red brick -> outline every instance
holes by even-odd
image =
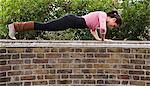
[[[11,66],[0,66],[0,71],[6,71],[11,70]]]
[[[48,85],[48,82],[46,81],[33,81],[32,83],[33,85],[37,85],[41,86]]]
[[[49,80],[49,84],[56,84],[56,80]]]
[[[58,63],[72,63],[73,61],[73,59],[58,59]]]
[[[31,64],[31,59],[25,59],[24,62],[26,64]]]
[[[117,76],[115,75],[109,75],[109,79],[116,79]]]
[[[23,60],[10,60],[9,59],[8,64],[23,64]]]
[[[97,84],[104,84],[104,80],[97,80]]]
[[[93,75],[94,79],[108,79],[108,75]]]
[[[108,64],[94,64],[94,68],[110,68],[110,65]]]
[[[33,63],[48,63],[48,59],[33,59]]]
[[[73,80],[73,84],[76,84],[74,85],[79,84],[77,86],[80,84],[80,80]]]
[[[0,72],[0,77],[6,77],[6,72]]]
[[[0,61],[0,65],[6,65],[7,62],[5,61]]]
[[[82,59],[82,63],[97,63],[97,59]]]
[[[107,49],[105,48],[99,48],[99,52],[106,52]]]
[[[109,58],[110,56],[110,54],[106,53],[99,53],[94,55],[96,56],[94,57],[99,58]]]
[[[98,52],[98,49],[94,48],[83,48],[83,52],[95,52],[93,53]]]
[[[72,73],[72,70],[70,69],[63,69],[61,70],[57,70],[57,73],[69,73],[67,74]]]
[[[20,55],[18,54],[12,54],[12,59],[19,59],[20,57]]]
[[[7,86],[22,86],[24,84],[21,82],[15,82],[11,83],[8,83]]]
[[[106,59],[106,63],[120,63],[119,59]]]
[[[70,79],[84,79],[84,75],[70,75]]]
[[[22,65],[21,68],[24,69],[36,69],[37,67],[37,65]]]
[[[57,48],[53,48],[52,47],[51,52],[58,52],[60,50]]]
[[[130,81],[130,85],[133,86],[131,85],[140,86],[145,86],[147,84],[143,81]]]
[[[34,76],[21,76],[21,80],[35,80],[36,77]]]
[[[62,79],[69,79],[69,75],[64,75],[64,74],[59,77]]]
[[[133,76],[134,81],[135,80],[139,80],[140,77],[138,76]]]
[[[122,48],[107,48],[107,52],[114,52],[119,53],[117,52],[122,52]]]
[[[24,52],[24,48],[7,48],[8,53],[23,53]]]
[[[130,69],[129,74],[138,75],[144,75],[144,71],[131,71]]]
[[[57,83],[60,84],[72,84],[72,80],[57,80]]]
[[[89,58],[93,58],[95,56],[92,54],[87,54],[88,59]]]
[[[142,68],[141,65],[135,65],[135,69],[141,69]]]
[[[9,54],[0,54],[0,58],[1,60],[4,59],[11,59],[11,55]]]
[[[6,49],[1,49],[0,47],[0,53],[6,53]]]
[[[45,48],[32,48],[34,53],[44,53],[49,51]]]
[[[44,58],[44,54],[37,54],[37,58]]]
[[[31,48],[26,48],[25,51],[27,53],[32,53],[33,51],[33,49]]]
[[[119,74],[120,72],[120,70],[114,69],[108,69],[104,71],[106,72],[105,73],[115,74]]]
[[[147,51],[147,49],[145,48],[132,48],[131,51],[131,53],[146,53]]]
[[[74,63],[81,63],[81,59],[76,59],[75,58]]]
[[[85,64],[70,64],[70,68],[85,68]]]
[[[133,69],[134,68],[133,65],[120,65],[120,68],[127,69]]]
[[[96,73],[96,69],[82,69],[82,71],[81,69],[82,73],[87,73],[92,74]]]
[[[6,77],[4,78],[0,78],[0,83],[3,82],[10,82],[11,78],[10,77]]]
[[[60,68],[61,66],[61,64],[48,64],[47,63],[46,68]]]
[[[135,57],[135,55],[131,53],[132,54],[121,54],[121,58],[131,59]]]
[[[49,70],[49,74],[57,74],[56,71],[57,70],[51,69],[53,70]]]
[[[104,70],[100,69],[97,69],[97,73],[99,74],[100,73],[104,73]]]
[[[146,71],[146,75],[150,75],[150,71]]]
[[[24,86],[31,86],[31,82],[24,82]]]
[[[122,49],[124,53],[130,53],[130,48],[124,48]]]
[[[96,84],[96,80],[81,80],[81,84]]]
[[[93,75],[85,75],[85,77],[83,78],[88,79],[93,79]]]
[[[24,75],[30,75],[34,73],[30,70],[26,70],[28,71],[24,71]]]
[[[63,53],[62,58],[69,58],[70,57],[69,54],[64,54]]]
[[[12,76],[19,75],[23,75],[23,71],[11,71],[13,72],[8,72],[8,76]]]
[[[13,68],[13,70],[21,70],[21,69],[20,65],[15,65],[11,68]]]
[[[119,84],[122,83],[118,80],[119,81],[115,80],[106,80],[105,83],[108,84]]]
[[[77,49],[76,47],[75,52],[82,52],[82,49],[78,48]]]
[[[85,58],[85,54],[79,53],[70,53],[70,57],[73,58]]]
[[[50,72],[47,70],[35,70],[34,69],[33,74],[48,74]]]
[[[148,70],[150,70],[150,66],[143,66],[143,69]]]
[[[143,77],[142,75],[141,80],[147,81],[150,81],[150,77]]]
[[[68,48],[64,47],[66,48],[59,48],[59,52],[74,52],[74,49],[72,48]]]
[[[127,75],[118,75],[118,79],[131,79],[131,76]]]
[[[135,55],[135,58],[138,59],[142,59],[143,57],[143,55],[142,54],[139,54]]]
[[[86,68],[93,68],[93,64],[86,64],[86,66],[85,64]]]
[[[143,60],[131,60],[131,64],[145,64],[145,61]]]
[[[144,55],[144,59],[150,59],[150,55]]]
[[[34,54],[21,54],[21,58],[35,58],[37,56]]]
[[[60,76],[58,75],[45,75],[45,79],[60,79]]]
[[[128,81],[122,81],[123,86],[124,85],[126,85],[130,82]]]
[[[48,53],[50,54],[46,54],[46,58],[61,58],[61,54],[56,54],[58,53],[53,54],[55,53]]]

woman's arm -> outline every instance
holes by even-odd
[[[96,40],[101,41],[101,37],[100,39],[97,32],[97,30],[94,30],[93,32],[92,28],[90,31],[92,35],[93,35]]]

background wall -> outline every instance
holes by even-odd
[[[111,42],[85,41],[39,41],[33,40],[29,41],[25,41],[17,40],[19,41],[5,40],[0,40],[0,86],[32,86],[36,85],[41,86],[150,86],[150,42],[142,41],[137,42],[135,41],[130,41],[122,42],[117,41]]]

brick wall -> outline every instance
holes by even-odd
[[[124,42],[118,41],[112,42],[106,43],[108,42],[88,41],[37,41],[33,40],[29,41],[24,41],[0,40],[0,86],[150,86],[150,42],[135,42],[137,41],[129,42],[131,41]]]

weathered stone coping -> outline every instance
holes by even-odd
[[[86,40],[0,40],[0,48],[11,47],[9,48],[14,47],[14,48],[17,47],[15,48],[20,47],[26,48],[29,47],[112,47],[127,48],[150,48],[150,41],[120,41],[104,42],[100,41]]]

